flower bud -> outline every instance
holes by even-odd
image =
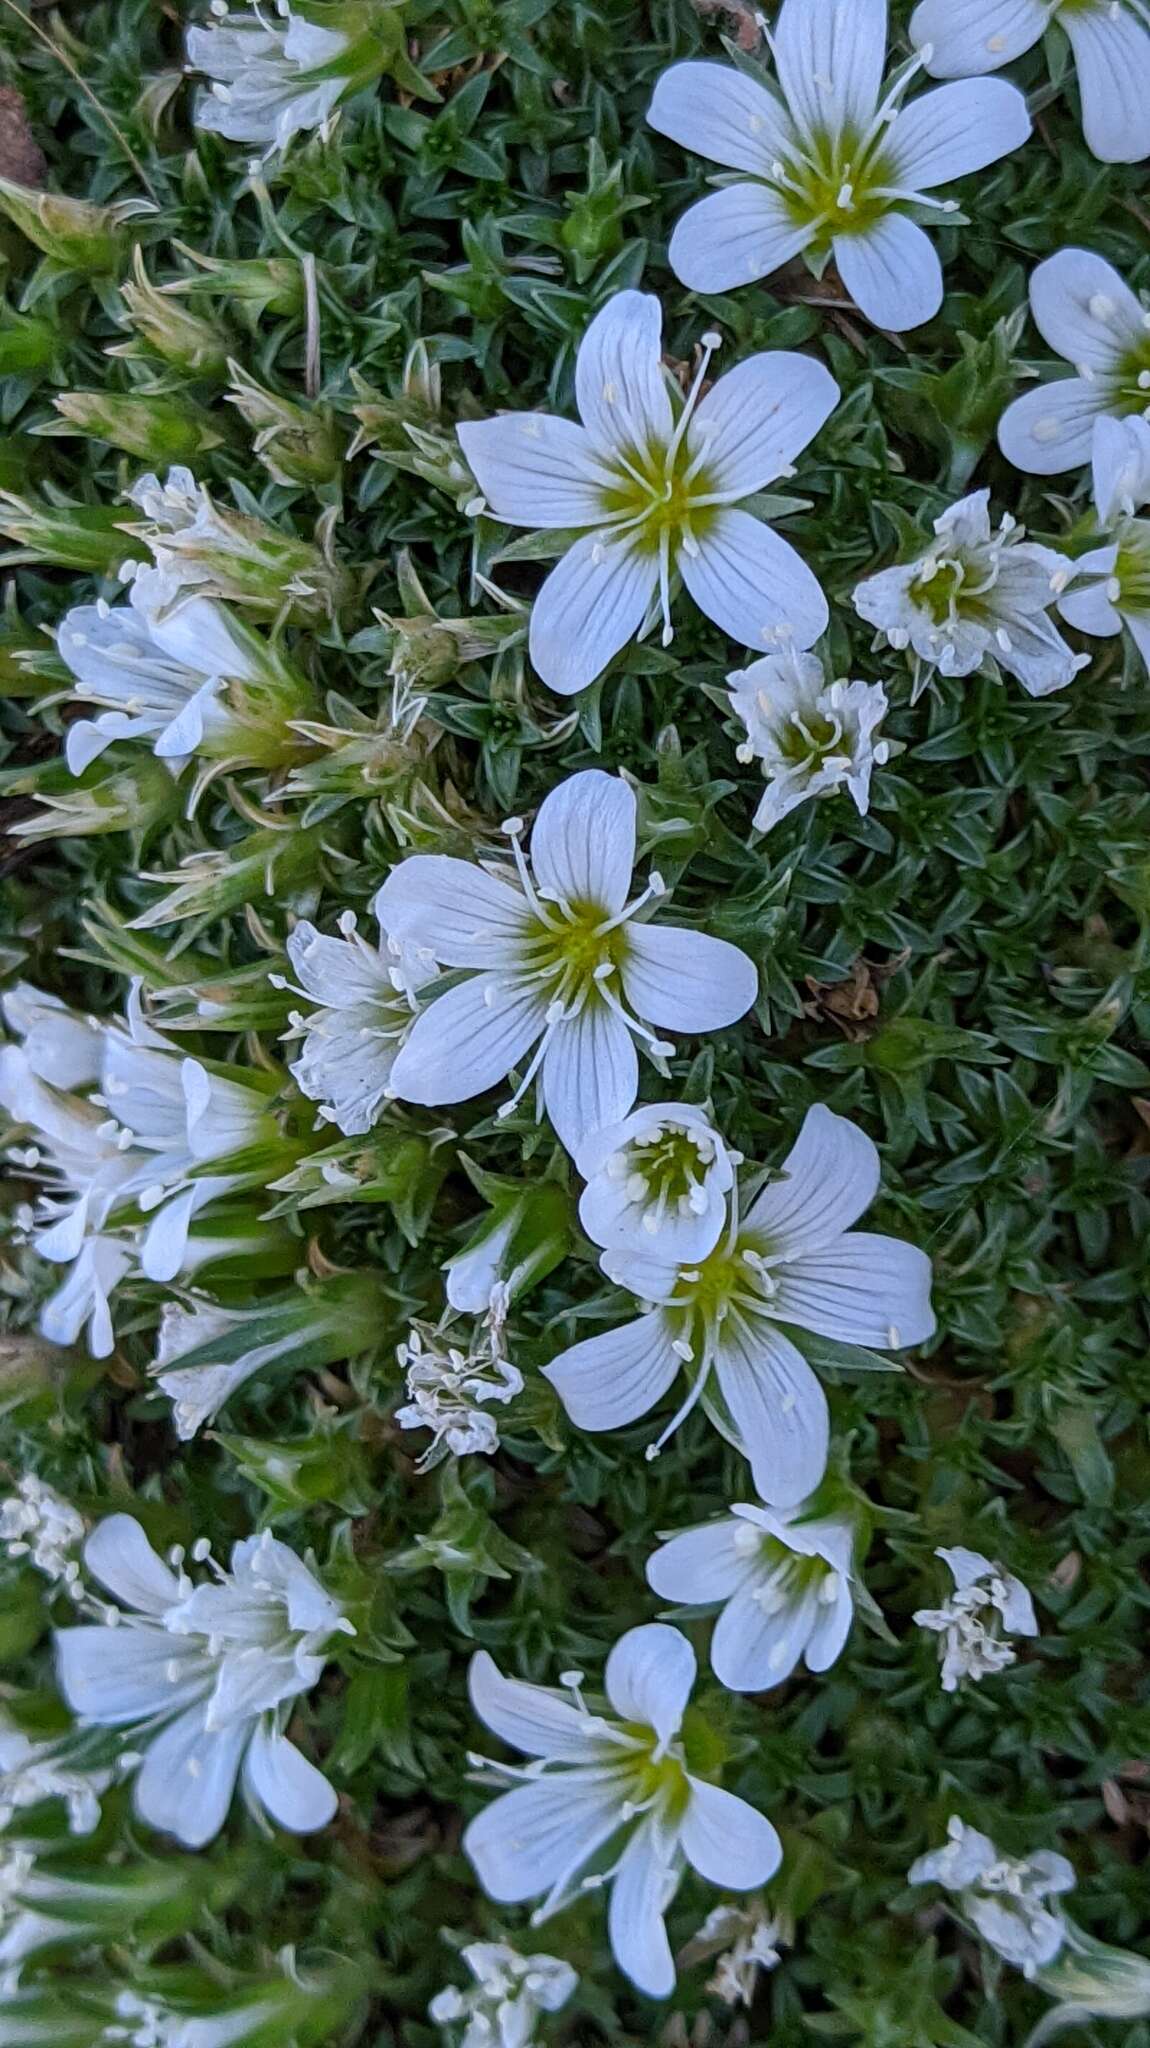
[[[131,200],[108,206],[97,205],[20,184],[0,176],[0,209],[40,251],[59,266],[99,275],[116,269],[122,260],[125,221],[156,210],[147,200]]]
[[[58,837],[85,837],[130,830],[138,842],[160,824],[173,821],[180,806],[179,790],[165,764],[146,757],[127,766],[99,764],[75,781],[63,761],[58,760],[0,774],[0,794],[34,794],[45,808],[10,824],[9,833],[26,845]]]
[[[322,839],[320,827],[299,830],[294,823],[281,829],[261,829],[232,847],[195,854],[178,869],[156,877],[173,885],[163,897],[130,923],[133,930],[148,930],[194,917],[221,917],[250,903],[257,907],[261,899],[274,896],[281,909],[290,898],[291,892],[305,881],[315,882],[321,861]]]
[[[0,532],[18,544],[2,558],[6,567],[26,562],[42,562],[83,573],[112,576],[125,556],[132,517],[130,509],[72,503],[50,504],[0,490]]]
[[[157,611],[170,605],[182,590],[218,597],[249,607],[261,617],[289,617],[310,622],[331,617],[354,596],[354,579],[323,547],[300,539],[259,518],[219,507],[186,467],[172,468],[163,483],[152,473],[140,478],[127,495],[145,516],[128,531],[151,550],[156,568],[136,573],[149,579],[148,604]]]
[[[177,367],[196,374],[222,374],[228,362],[228,339],[210,322],[183,306],[149,280],[139,246],[133,256],[133,279],[121,285],[121,296],[134,339],[108,349],[108,355],[134,357],[150,351]]]
[[[261,387],[234,359],[227,364],[232,384],[228,397],[254,432],[253,451],[275,481],[284,485],[301,484],[315,486],[335,482],[341,474],[342,443],[334,428],[330,410],[320,405],[298,405]]]
[[[1034,1981],[1059,2003],[1029,2035],[1025,2048],[1038,2048],[1066,2028],[1105,2018],[1132,2020],[1150,2017],[1150,1961],[1145,1956],[1098,1941],[1084,1933],[1074,1922],[1068,1922],[1065,1945],[1054,1963],[1037,1973]]]
[[[230,306],[256,317],[264,313],[289,317],[304,313],[306,294],[302,264],[286,257],[271,257],[228,260],[210,257],[182,244],[173,243],[175,249],[198,265],[197,272],[154,288],[160,297],[224,298]]]
[[[62,340],[58,329],[49,321],[36,316],[19,313],[6,306],[0,306],[0,377],[35,377],[52,366],[61,348]]]
[[[61,419],[36,430],[55,437],[76,433],[107,442],[142,460],[174,464],[191,460],[201,453],[221,444],[225,438],[207,413],[185,401],[159,394],[87,391],[64,393],[53,401]]]

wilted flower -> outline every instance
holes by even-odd
[[[381,924],[396,941],[445,968],[470,970],[467,977],[422,1009],[392,1068],[390,1090],[400,1099],[431,1106],[460,1102],[489,1090],[531,1053],[506,1115],[539,1075],[543,1104],[562,1142],[573,1152],[592,1130],[628,1115],[638,1089],[637,1038],[658,1065],[669,1050],[651,1026],[694,1032],[720,1029],[741,1017],[754,1001],[758,979],[751,959],[728,942],[685,928],[646,922],[640,914],[665,891],[654,873],[638,896],[628,901],[635,856],[637,805],[630,785],[597,769],[571,776],[546,796],[533,826],[530,867],[520,845],[522,821],[508,821],[516,871],[439,856],[414,855],[393,868],[372,904]]]
[[[197,126],[232,141],[264,146],[266,153],[283,148],[296,133],[322,125],[348,86],[347,74],[334,68],[349,51],[349,38],[342,31],[318,25],[291,10],[286,0],[276,0],[274,13],[257,8],[250,13],[228,13],[226,4],[212,6],[216,19],[210,27],[190,26],[187,32],[187,63],[213,80],[210,89],[197,95],[194,117]]]
[[[852,597],[857,613],[897,649],[911,648],[916,658],[916,697],[927,684],[933,668],[946,677],[965,677],[981,669],[1012,673],[1030,696],[1038,697],[1066,687],[1091,657],[1073,652],[1059,631],[1051,611],[1073,572],[1073,563],[1055,551],[1025,539],[1025,529],[1007,512],[996,531],[990,526],[988,489],[958,501],[934,522],[936,541],[922,556],[869,577],[856,587]]]
[[[223,1826],[240,1770],[246,1799],[289,1830],[308,1833],[327,1824],[337,1805],[329,1783],[283,1734],[291,1700],[315,1686],[325,1665],[324,1647],[335,1632],[355,1633],[308,1566],[267,1531],[234,1545],[229,1571],[214,1565],[215,1581],[194,1585],[176,1557],[176,1570],[157,1557],[138,1521],[116,1513],[98,1524],[85,1545],[84,1565],[127,1611],[105,1610],[102,1622],[56,1632],[59,1684],[72,1711],[94,1725],[135,1729],[144,1756],[134,1785],[134,1809],[147,1824],[172,1833],[188,1848],[202,1848]],[[198,1560],[211,1556],[206,1540],[193,1549]]]
[[[347,579],[325,551],[254,516],[218,507],[186,466],[171,467],[163,483],[152,473],[139,478],[126,494],[144,515],[143,521],[126,526],[124,533],[144,542],[154,558],[154,566],[136,566],[132,572],[146,611],[159,613],[188,593],[211,596],[251,607],[264,617],[278,618],[288,614],[312,619],[330,617],[345,593]]]
[[[31,1072],[57,1089],[68,1090],[95,1082],[99,1074],[102,1030],[97,1023],[66,1006],[60,999],[27,983],[19,982],[0,994],[0,1010],[8,1027],[24,1040],[23,1050]]]
[[[9,1825],[16,1812],[28,1810],[56,1797],[65,1801],[69,1831],[78,1835],[91,1833],[100,1819],[100,1798],[111,1782],[112,1772],[81,1769],[68,1759],[63,1742],[31,1740],[0,1708],[0,1831]]]
[[[1094,422],[1100,415],[1121,418],[1150,415],[1150,312],[1108,262],[1094,252],[1065,247],[1036,267],[1029,280],[1032,319],[1049,346],[1073,365],[1077,375],[1031,388],[1006,408],[999,423],[998,442],[1007,459],[1026,472],[1045,476],[1080,467],[1091,459]]]
[[[575,1970],[566,1962],[542,1952],[523,1956],[505,1943],[477,1942],[463,1946],[462,1954],[475,1982],[464,1991],[451,1986],[439,1992],[430,2003],[427,2016],[441,2028],[465,2022],[457,2048],[530,2048],[538,2014],[557,2012],[568,2001],[579,1979]]]
[[[1150,502],[1150,421],[1136,416],[1118,420],[1103,415],[1094,421],[1092,463],[1095,508],[1100,526],[1109,536],[1106,544],[1075,558],[1072,582],[1057,601],[1062,619],[1078,630],[1098,638],[1113,638],[1126,626],[1145,665],[1150,669],[1150,521],[1134,516]]]
[[[877,736],[888,707],[883,685],[843,680],[827,681],[824,666],[816,655],[789,650],[762,659],[727,676],[732,710],[747,728],[747,741],[737,749],[741,762],[759,759],[768,785],[753,819],[756,829],[765,833],[804,802],[845,787],[861,815],[867,814],[872,768],[885,765],[893,749],[891,743]]]
[[[811,1518],[809,1504],[784,1511],[740,1502],[723,1519],[669,1536],[647,1562],[647,1581],[661,1598],[689,1606],[723,1605],[711,1642],[711,1665],[720,1682],[735,1692],[759,1692],[784,1682],[802,1659],[809,1671],[822,1674],[837,1660],[845,1644],[853,1618],[852,1582],[853,1524],[845,1514]]]
[[[770,1880],[783,1853],[774,1827],[748,1803],[691,1771],[690,1737],[682,1727],[697,1668],[691,1645],[677,1630],[658,1623],[633,1628],[620,1638],[607,1658],[603,1707],[583,1700],[581,1674],[564,1674],[567,1693],[502,1677],[487,1652],[478,1652],[469,1668],[473,1710],[497,1735],[533,1759],[526,1767],[488,1766],[495,1777],[515,1785],[468,1824],[463,1845],[487,1894],[504,1904],[546,1895],[532,1917],[537,1925],[587,1890],[610,1885],[609,1936],[616,1962],[639,1988],[654,1997],[670,1995],[676,1972],[662,1919],[688,1864],[705,1880],[727,1890],[751,1890]],[[582,1880],[580,1874],[609,1843],[614,1845],[613,1861]]]
[[[760,1973],[770,1971],[780,1964],[780,1948],[794,1939],[793,1925],[788,1919],[769,1913],[762,1901],[749,1901],[746,1907],[720,1905],[712,1910],[678,1959],[682,1966],[717,1957],[716,1970],[705,1986],[708,1992],[730,2007],[750,2006],[758,1991]]]
[[[827,602],[814,576],[791,546],[740,504],[786,472],[835,409],[840,389],[823,365],[797,353],[767,352],[743,360],[700,397],[718,335],[704,336],[702,361],[685,400],[660,364],[662,314],[657,298],[626,290],[615,294],[590,323],[579,346],[575,377],[581,426],[545,413],[514,413],[458,426],[460,442],[494,518],[531,528],[578,530],[580,535],[545,581],[531,611],[530,657],[542,680],[564,695],[588,686],[629,641],[662,616],[664,645],[672,640],[670,578],[676,570],[698,607],[733,639],[757,650],[789,640],[808,647],[828,624]]]
[[[1101,1942],[1084,1933],[1075,1923],[1066,1921],[1066,1940],[1055,1961],[1037,1971],[1034,1979],[1045,1993],[1059,2001],[1027,2038],[1023,2048],[1039,2048],[1068,2027],[1085,2025],[1092,2019],[1145,2019],[1150,2012],[1150,1959],[1141,1954]]]
[[[1025,143],[1031,126],[1024,96],[1004,81],[968,81],[900,103],[926,52],[884,84],[888,0],[786,0],[769,37],[778,82],[715,63],[674,64],[658,81],[647,119],[657,130],[726,169],[718,191],[691,208],[673,231],[670,264],[682,282],[705,293],[723,292],[768,276],[803,251],[817,264],[833,253],[840,276],[859,309],[878,326],[898,331],[921,325],[938,311],[943,299],[942,265],[913,211],[933,207],[945,218],[956,206],[926,195],[988,165]]]
[[[334,1123],[347,1135],[363,1135],[377,1122],[392,1093],[392,1067],[415,1013],[415,992],[429,976],[414,947],[402,947],[382,929],[379,944],[371,945],[358,933],[355,913],[345,911],[338,920],[341,938],[328,937],[302,919],[287,938],[286,949],[300,992],[318,1006],[307,1014],[292,1013],[292,1036],[303,1041],[299,1056],[288,1065],[305,1096],[320,1104],[319,1119]],[[271,976],[275,986],[291,987],[281,976]]]
[[[124,229],[130,220],[156,211],[154,205],[146,199],[129,199],[105,206],[27,185],[0,176],[0,208],[42,253],[60,267],[96,275],[116,270],[124,257],[127,239]]]
[[[945,1562],[955,1581],[955,1591],[939,1610],[917,1610],[912,1618],[919,1627],[940,1635],[941,1685],[947,1693],[955,1691],[963,1677],[977,1681],[1016,1662],[1016,1653],[1004,1635],[1036,1636],[1038,1627],[1031,1596],[1025,1586],[999,1564],[972,1550],[958,1546],[938,1549],[935,1554]]]
[[[726,1226],[728,1196],[742,1155],[730,1149],[702,1110],[678,1102],[642,1106],[618,1124],[606,1125],[588,1135],[576,1154],[576,1166],[587,1182],[579,1207],[580,1220],[589,1237],[604,1250],[646,1252],[683,1263],[708,1256]]]
[[[74,1507],[33,1474],[24,1474],[17,1483],[16,1493],[0,1501],[0,1539],[12,1559],[24,1557],[53,1583],[75,1588],[80,1578],[80,1566],[75,1554],[84,1537],[86,1525]]]
[[[395,1420],[402,1429],[427,1429],[433,1439],[416,1467],[425,1472],[450,1455],[492,1455],[499,1447],[499,1423],[489,1404],[504,1406],[524,1390],[521,1372],[502,1355],[502,1333],[498,1314],[493,1310],[484,1329],[466,1352],[452,1343],[445,1329],[415,1324],[398,1350],[398,1362],[406,1377],[407,1403],[396,1411]]]
[[[937,1882],[957,1897],[958,1910],[998,1954],[1030,1978],[1055,1959],[1067,1939],[1068,1928],[1062,1914],[1046,1902],[1074,1888],[1077,1879],[1072,1865],[1060,1854],[1043,1850],[1023,1861],[1004,1856],[988,1837],[953,1817],[948,1823],[948,1842],[944,1847],[918,1858],[907,1873],[910,1885]]]
[[[777,1506],[792,1507],[816,1489],[825,1470],[829,1433],[827,1402],[819,1379],[788,1333],[790,1327],[851,1344],[894,1350],[926,1340],[935,1328],[929,1297],[931,1270],[926,1254],[900,1240],[849,1229],[879,1192],[879,1158],[873,1143],[856,1125],[818,1105],[807,1113],[797,1140],[778,1173],[741,1217],[737,1187],[731,1194],[727,1231],[707,1259],[681,1267],[649,1253],[605,1252],[600,1261],[609,1278],[632,1291],[643,1308],[636,1320],[573,1344],[544,1369],[577,1427],[597,1432],[627,1426],[660,1402],[684,1369],[691,1376],[688,1394],[646,1455],[652,1458],[699,1401],[714,1424],[749,1457],[759,1495]]]

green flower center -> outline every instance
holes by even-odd
[[[1150,521],[1130,521],[1120,541],[1113,577],[1118,590],[1117,605],[1121,610],[1135,612],[1150,612]]]
[[[898,189],[896,165],[882,146],[880,135],[873,131],[844,130],[836,135],[824,130],[808,138],[805,150],[787,155],[775,168],[775,184],[795,225],[815,228],[813,249],[827,249],[837,236],[866,233],[890,210]]]
[[[620,1165],[611,1171],[627,1177],[627,1190],[632,1199],[660,1212],[677,1213],[690,1208],[716,1155],[714,1145],[706,1134],[669,1121],[648,1135],[634,1138],[619,1156]]]
[[[822,761],[824,756],[840,747],[843,727],[838,719],[817,713],[792,714],[780,729],[776,739],[778,750],[784,760],[796,767],[811,767]]]

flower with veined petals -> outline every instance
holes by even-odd
[[[822,1674],[835,1662],[844,1647],[853,1619],[852,1581],[853,1522],[843,1514],[811,1518],[809,1508],[774,1509],[740,1502],[723,1519],[669,1536],[647,1562],[647,1581],[660,1597],[684,1606],[723,1605],[711,1640],[711,1666],[721,1683],[735,1692],[761,1692],[784,1682],[802,1659],[809,1671]]]
[[[646,1456],[651,1459],[694,1405],[701,1401],[714,1424],[749,1457],[759,1495],[776,1506],[791,1507],[815,1490],[824,1473],[829,1437],[828,1409],[820,1382],[788,1332],[789,1328],[871,1348],[896,1349],[926,1340],[935,1328],[929,1297],[931,1264],[923,1252],[902,1241],[849,1228],[878,1194],[879,1159],[871,1139],[847,1120],[819,1105],[811,1109],[783,1166],[742,1218],[734,1189],[727,1231],[709,1257],[686,1268],[635,1252],[603,1253],[603,1270],[645,1304],[637,1320],[574,1344],[544,1369],[577,1427],[596,1432],[627,1426],[661,1401],[684,1369],[691,1378],[687,1396]]]
[[[322,125],[348,86],[346,75],[330,75],[330,67],[350,49],[347,35],[292,14],[286,0],[276,0],[274,11],[256,8],[250,14],[222,12],[209,27],[190,26],[187,32],[187,63],[213,80],[211,88],[196,98],[194,125],[232,141],[265,146],[265,153],[282,148],[296,133]]]
[[[530,657],[543,682],[564,695],[589,685],[623,647],[661,614],[664,646],[671,642],[671,576],[678,573],[699,609],[733,639],[757,650],[787,641],[808,647],[826,627],[829,612],[819,583],[792,547],[739,504],[785,474],[839,402],[839,388],[822,363],[795,353],[767,352],[743,360],[700,396],[717,336],[704,336],[702,360],[685,399],[661,366],[661,309],[656,298],[631,290],[616,293],[590,323],[577,352],[574,387],[582,425],[545,413],[514,413],[458,426],[459,441],[493,516],[510,524],[580,533],[545,581],[531,611]]]
[[[287,939],[287,953],[301,992],[318,1006],[307,1015],[292,1014],[292,1037],[302,1038],[302,1049],[289,1068],[305,1095],[320,1105],[319,1116],[350,1136],[368,1132],[388,1102],[393,1060],[415,1014],[414,991],[427,976],[420,968],[411,948],[403,949],[382,931],[380,943],[373,947],[357,932],[355,913],[347,911],[339,918],[340,939],[321,934],[311,922],[300,921]],[[276,987],[291,987],[281,975],[270,976]]]
[[[954,1591],[938,1610],[916,1610],[913,1617],[916,1626],[938,1634],[942,1690],[953,1693],[963,1678],[976,1682],[1015,1663],[1017,1654],[1005,1637],[1010,1635],[1037,1636],[1038,1626],[1031,1595],[1023,1583],[1000,1564],[966,1547],[939,1548],[935,1554],[946,1564],[954,1579]]]
[[[306,1564],[267,1531],[234,1545],[229,1572],[216,1567],[216,1582],[194,1585],[181,1566],[176,1571],[158,1557],[134,1517],[114,1513],[95,1527],[83,1555],[88,1572],[124,1606],[101,1621],[56,1632],[59,1685],[71,1709],[92,1725],[139,1729],[144,1754],[133,1790],[138,1817],[194,1849],[206,1845],[223,1825],[241,1769],[245,1796],[288,1830],[307,1833],[328,1824],[337,1803],[330,1785],[283,1733],[290,1701],[315,1686],[325,1666],[324,1646],[334,1633],[355,1633]],[[206,1558],[209,1546],[201,1542],[192,1554]]]
[[[603,1249],[651,1252],[680,1262],[708,1256],[726,1224],[726,1200],[742,1155],[732,1151],[702,1111],[682,1103],[661,1103],[639,1107],[621,1122],[593,1131],[576,1153],[576,1166],[587,1182],[579,1206],[580,1220],[589,1237]]]
[[[1047,476],[1078,468],[1091,460],[1094,423],[1098,417],[1150,416],[1150,312],[1105,259],[1088,249],[1064,248],[1037,266],[1031,276],[1029,291],[1032,317],[1046,343],[1074,366],[1077,375],[1037,385],[1012,402],[1003,413],[998,428],[999,446],[1008,460],[1026,473]]]
[[[856,611],[895,649],[911,648],[916,658],[915,699],[929,681],[933,668],[946,677],[965,677],[979,670],[1005,670],[1015,676],[1029,696],[1040,697],[1067,686],[1091,657],[1074,653],[1059,631],[1051,611],[1074,571],[1070,559],[1025,538],[1025,529],[1006,513],[996,531],[990,526],[988,490],[981,490],[955,503],[934,522],[936,539],[922,556],[864,579],[852,593]]]
[[[1112,638],[1127,628],[1144,664],[1150,671],[1150,521],[1135,515],[1150,503],[1150,422],[1140,416],[1117,420],[1102,416],[1094,422],[1092,466],[1095,506],[1100,526],[1109,537],[1105,544],[1075,559],[1073,580],[1057,601],[1062,619],[1078,630],[1095,637]]]
[[[1067,1858],[1055,1852],[1041,1851],[1023,1860],[1002,1855],[990,1838],[953,1816],[948,1824],[948,1841],[944,1846],[915,1860],[907,1874],[910,1885],[937,1882],[957,1896],[959,1910],[994,1951],[1030,1978],[1053,1960],[1067,1939],[1068,1927],[1062,1914],[1046,1902],[1074,1888],[1077,1875]]]
[[[867,814],[872,768],[884,765],[898,746],[877,737],[888,707],[883,685],[838,679],[828,683],[822,662],[814,654],[789,651],[766,657],[727,677],[732,709],[745,725],[748,738],[737,750],[740,761],[760,760],[768,785],[753,819],[756,830],[766,832],[803,803],[846,787],[861,816]]]
[[[565,1146],[572,1152],[592,1130],[627,1116],[639,1088],[636,1037],[658,1063],[670,1050],[650,1026],[693,1032],[721,1029],[740,1018],[756,998],[757,976],[752,960],[727,941],[683,928],[644,922],[639,914],[664,888],[655,874],[637,898],[627,900],[635,857],[637,807],[634,793],[622,779],[591,769],[570,777],[545,797],[532,830],[530,867],[520,847],[521,821],[507,823],[517,865],[514,874],[443,856],[413,855],[394,868],[374,899],[374,912],[396,940],[446,968],[470,970],[467,979],[431,1001],[418,1016],[392,1067],[390,1091],[402,1100],[430,1106],[460,1102],[493,1088],[535,1047],[506,1113],[522,1098],[538,1073],[545,1110]]]
[[[604,1672],[606,1699],[601,1709],[584,1701],[579,1673],[563,1676],[570,1694],[503,1677],[485,1651],[472,1659],[469,1683],[474,1712],[502,1739],[534,1760],[524,1768],[490,1767],[513,1787],[469,1823],[462,1843],[486,1892],[501,1904],[545,1896],[532,1918],[537,1925],[588,1889],[610,1884],[609,1937],[617,1965],[648,1996],[668,1996],[675,1986],[675,1968],[662,1919],[687,1866],[725,1890],[747,1891],[770,1881],[782,1858],[774,1826],[745,1801],[693,1773],[684,1717],[696,1673],[695,1652],[679,1631],[656,1622],[631,1629],[612,1647]]]
[[[1078,76],[1085,138],[1093,156],[1106,163],[1134,163],[1150,157],[1150,23],[1141,0],[921,0],[910,20],[910,35],[931,74],[940,78],[981,77],[1015,60],[1038,42],[1052,22],[1057,22],[1070,40]]]
[[[946,218],[955,205],[926,195],[988,165],[1025,143],[1031,126],[1024,96],[1002,80],[968,80],[901,102],[926,53],[903,68],[884,88],[888,0],[786,0],[772,32],[765,30],[774,57],[776,80],[717,63],[690,61],[674,65],[658,79],[647,120],[658,131],[733,173],[678,221],[669,246],[670,266],[683,283],[705,293],[724,292],[771,275],[802,252],[816,263],[832,252],[840,275],[860,311],[878,326],[897,331],[919,326],[937,314],[943,299],[942,267],[932,245],[913,214],[931,208]]]

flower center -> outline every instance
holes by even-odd
[[[676,1742],[663,1751],[649,1727],[622,1723],[627,1734],[644,1745],[642,1750],[628,1760],[627,1805],[634,1811],[657,1807],[664,1819],[673,1823],[681,1817],[689,1801],[690,1791],[681,1745]]]
[[[705,1132],[670,1121],[633,1140],[612,1157],[607,1169],[612,1179],[624,1179],[629,1200],[646,1211],[644,1227],[654,1233],[665,1215],[701,1213],[705,1206],[704,1179],[715,1158],[714,1140]]]
[[[1150,611],[1150,521],[1130,521],[1122,536],[1113,573],[1110,592],[1112,600],[1121,610],[1139,613]]]
[[[1135,415],[1150,416],[1150,329],[1143,338],[1125,348],[1118,358],[1111,376],[1112,380],[1111,404],[1123,416]]]
[[[775,183],[795,224],[816,229],[815,248],[827,248],[837,235],[867,232],[890,208],[896,178],[895,165],[882,148],[882,132],[877,123],[869,131],[818,132],[808,138],[806,149],[791,152],[772,168]]]
[[[811,766],[841,745],[843,733],[842,722],[837,718],[809,711],[803,714],[793,713],[779,729],[776,742],[780,756],[793,766]]]

